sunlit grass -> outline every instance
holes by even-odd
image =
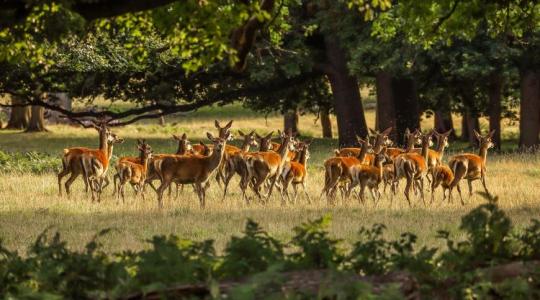
[[[435,204],[425,207],[419,199],[415,199],[413,208],[408,207],[401,191],[391,203],[388,193],[376,207],[368,196],[366,205],[360,205],[355,198],[344,202],[340,200],[335,206],[328,205],[325,200],[317,201],[324,179],[322,163],[337,145],[336,140],[320,139],[320,125],[314,122],[315,116],[301,116],[300,127],[303,135],[317,138],[312,147],[312,158],[309,162],[308,192],[315,201],[311,205],[300,195],[298,204],[282,206],[280,198],[276,192],[267,206],[254,201],[248,206],[240,200],[237,177],[232,183],[229,196],[221,203],[221,190],[212,179],[206,209],[202,210],[194,193],[188,186],[178,199],[166,198],[164,210],[159,210],[154,192],[148,188],[146,201],[134,197],[131,188],[127,188],[127,202],[118,204],[110,188],[106,190],[101,203],[91,203],[89,196],[84,194],[81,180],[75,181],[72,198],[58,197],[56,174],[5,173],[0,176],[0,236],[8,246],[23,251],[41,231],[51,226],[61,232],[72,247],[79,248],[99,230],[105,228],[115,229],[103,239],[106,251],[144,248],[144,240],[156,234],[175,234],[192,240],[213,239],[221,250],[231,234],[240,234],[248,217],[254,219],[275,236],[284,239],[292,236],[292,228],[305,220],[327,214],[333,217],[331,235],[347,240],[354,239],[360,227],[384,222],[389,229],[387,234],[394,238],[404,231],[417,233],[421,245],[442,245],[435,237],[437,228],[456,232],[461,216],[483,201],[478,195],[468,198],[466,184],[461,184],[467,205],[462,208],[456,194],[453,203],[441,203],[441,191],[437,191]],[[204,113],[168,118],[165,128],[155,124],[136,124],[114,130],[127,141],[115,149],[115,155],[136,154],[136,138],[146,138],[156,152],[170,153],[175,151],[176,143],[169,137],[173,133],[187,132],[194,143],[203,139],[205,131],[215,131],[213,124],[214,117],[224,121],[234,119],[234,131],[255,129],[262,134],[282,127],[282,118],[278,116],[265,117],[236,108],[234,117],[229,108],[209,109]],[[536,188],[540,177],[539,156],[530,154],[497,155],[490,153],[488,165],[488,185],[492,193],[500,197],[500,204],[520,227],[540,213]],[[11,131],[0,131],[0,150],[14,152],[39,151],[60,157],[62,149],[71,146],[97,146],[97,135],[94,130],[62,125],[49,127],[51,133],[27,134]],[[370,125],[375,121],[373,111],[367,111],[367,118]],[[431,120],[424,120],[423,127],[431,128]],[[481,184],[477,182],[474,190],[481,190]]]

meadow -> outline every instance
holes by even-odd
[[[292,228],[304,221],[326,215],[332,217],[331,236],[347,241],[354,240],[360,228],[383,222],[388,228],[386,233],[389,238],[397,238],[403,232],[408,231],[417,234],[419,245],[440,246],[444,242],[436,238],[436,230],[441,228],[456,234],[462,216],[484,201],[478,194],[470,198],[464,193],[466,205],[462,207],[456,194],[453,203],[442,203],[442,190],[437,191],[434,204],[425,207],[418,198],[410,209],[401,190],[390,204],[389,192],[383,196],[382,200],[376,207],[369,196],[365,206],[353,198],[345,202],[339,200],[335,206],[328,205],[325,199],[317,200],[324,182],[322,163],[337,147],[337,140],[322,139],[320,126],[313,114],[300,117],[300,129],[303,137],[314,137],[308,168],[308,192],[315,201],[309,205],[304,197],[299,196],[299,203],[282,206],[280,198],[276,192],[267,206],[255,202],[248,206],[240,200],[238,178],[234,178],[227,198],[221,202],[221,190],[212,179],[205,210],[201,209],[195,195],[188,186],[178,198],[166,198],[164,210],[158,210],[155,193],[148,188],[146,201],[135,197],[129,188],[126,204],[120,203],[112,196],[112,188],[106,189],[101,203],[91,203],[89,194],[85,195],[80,177],[72,187],[73,194],[70,198],[58,195],[56,172],[59,168],[62,149],[74,146],[97,146],[97,133],[93,130],[64,125],[48,125],[50,132],[30,134],[7,130],[0,130],[0,149],[6,157],[0,157],[0,237],[8,247],[23,252],[44,229],[58,230],[73,249],[80,249],[98,231],[105,228],[114,229],[102,239],[106,251],[117,251],[125,249],[140,249],[146,247],[145,240],[157,234],[175,234],[183,238],[195,240],[214,239],[218,250],[222,250],[230,236],[241,232],[248,218],[255,220],[274,236],[284,241],[293,235]],[[237,105],[222,107],[208,108],[186,115],[168,117],[166,126],[158,126],[154,120],[112,130],[127,140],[114,148],[114,156],[136,155],[136,138],[145,138],[157,153],[173,153],[177,143],[171,139],[171,135],[186,132],[192,142],[205,141],[205,131],[215,132],[214,119],[225,121],[234,119],[233,132],[239,130],[265,133],[282,127],[282,117],[277,115],[266,116],[249,111]],[[539,155],[510,152],[517,128],[505,123],[503,153],[489,153],[487,185],[492,193],[500,197],[499,203],[519,229],[527,225],[540,214],[540,205],[536,188],[540,179]],[[445,155],[446,160],[454,153],[463,151],[464,143],[454,143]],[[366,115],[370,126],[374,125],[374,109],[368,109]],[[431,128],[432,119],[424,118],[422,128]],[[476,192],[482,189],[479,181],[474,184]],[[11,154],[19,157],[24,163],[12,159]],[[456,117],[454,124],[461,124]],[[465,192],[467,183],[462,183]]]

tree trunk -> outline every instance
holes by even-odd
[[[26,130],[26,132],[43,132],[47,131],[44,124],[44,114],[45,110],[43,107],[39,106],[32,106],[31,109],[31,116],[29,124]]]
[[[404,144],[404,134],[407,127],[411,130],[420,129],[420,110],[417,95],[416,85],[413,79],[407,78],[393,78],[392,83],[392,88],[395,107],[396,119],[396,125],[397,141]]]
[[[334,110],[337,118],[339,142],[340,147],[357,146],[358,144],[356,136],[366,137],[368,132],[363,107],[361,101],[358,82],[356,77],[349,74],[345,52],[340,46],[337,39],[334,37],[325,36],[325,46],[328,65],[326,68],[326,74],[330,82],[333,98]]]
[[[467,127],[467,117],[465,112],[462,112],[461,129],[461,133],[460,140],[464,142],[465,142],[469,141],[469,137],[468,135],[469,131]]]
[[[332,130],[332,126],[329,111],[330,110],[326,107],[322,107],[320,111],[320,117],[322,129],[322,132],[323,138],[331,138],[333,137]]]
[[[376,76],[376,90],[377,100],[376,123],[376,129],[380,131],[390,127],[394,128],[390,134],[390,138],[395,141],[397,141],[396,121],[396,117],[395,106],[392,89],[392,79],[391,75],[387,72],[381,71]]]
[[[7,125],[6,129],[23,129],[27,127],[29,123],[30,115],[31,114],[29,105],[24,107],[14,107],[11,109],[10,118]],[[11,100],[12,104],[20,104],[24,102],[21,99],[15,96],[11,96]]]
[[[520,112],[520,138],[519,142],[520,148],[526,148],[535,147],[539,144],[540,122],[540,70],[523,70],[520,74],[521,95]]]
[[[475,130],[480,133],[479,119],[477,114],[468,110],[467,110],[464,117],[466,130],[464,128],[463,130],[464,134],[466,131],[466,136],[467,140],[463,140],[469,142],[469,144],[473,147],[475,147],[478,143],[478,142],[474,133],[474,129]]]
[[[492,139],[494,143],[496,149],[500,150],[501,146],[501,111],[502,89],[503,82],[501,76],[494,74],[490,77],[490,82],[488,88],[489,108],[488,106],[489,120],[489,127],[490,133],[493,129],[495,132]]]
[[[456,136],[453,124],[452,115],[450,111],[448,110],[437,110],[435,111],[434,120],[434,127],[437,132],[441,133],[446,132],[451,129],[452,129],[452,131],[448,138],[451,142],[452,141],[456,139]]]
[[[294,134],[298,133],[298,129],[299,115],[297,110],[288,110],[284,115],[284,131],[286,132],[290,129]]]

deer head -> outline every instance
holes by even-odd
[[[484,136],[483,136],[475,130],[473,130],[475,135],[475,136],[479,142],[480,148],[484,148],[489,149],[494,147],[495,146],[493,142],[492,143],[492,138],[495,132],[495,130],[493,130]]]
[[[233,136],[230,131],[231,125],[232,127],[233,120],[229,121],[226,125],[222,127],[219,122],[220,121],[215,120],[215,126],[218,130],[218,134],[220,138],[225,138],[226,135],[229,142],[230,141],[233,139]]]

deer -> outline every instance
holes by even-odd
[[[298,191],[297,185],[301,185],[307,200],[311,203],[310,197],[306,190],[307,166],[307,162],[310,157],[309,147],[313,140],[308,140],[300,143],[297,150],[298,152],[298,160],[294,161],[286,162],[283,168],[280,179],[281,179],[283,185],[282,190],[286,195],[290,202],[290,197],[288,191],[289,184],[293,186],[294,194],[293,203],[297,203],[296,202]]]
[[[432,173],[431,194],[432,192],[431,199],[432,204],[434,200],[434,193],[436,188],[440,185],[443,189],[443,203],[446,198],[446,190],[450,191],[450,186],[454,179],[454,174],[452,170],[446,165],[441,164],[436,166],[432,168]],[[449,201],[451,201],[450,194],[449,196]],[[459,193],[461,199],[461,190]]]
[[[379,190],[379,185],[383,180],[383,172],[384,168],[383,165],[387,160],[386,150],[386,146],[381,148],[379,152],[375,154],[374,165],[368,165],[360,164],[356,165],[351,168],[351,172],[352,182],[349,189],[352,190],[356,185],[360,184],[360,192],[359,201],[363,204],[365,203],[364,198],[364,192],[366,187],[368,187],[372,196],[375,205],[380,200],[381,194]]]
[[[243,199],[247,200],[245,192],[250,181],[253,185],[252,188],[261,201],[262,200],[262,196],[260,192],[261,185],[269,179],[271,180],[269,190],[266,196],[266,202],[268,202],[276,182],[281,174],[289,151],[294,151],[295,147],[295,141],[291,133],[281,133],[281,145],[278,153],[271,151],[266,151],[250,153],[246,155],[245,162],[247,171],[241,181],[241,187],[243,194]],[[284,200],[282,194],[282,205]]]
[[[221,126],[219,121],[215,119],[214,124],[218,131],[218,137],[223,138],[228,135],[229,142],[233,140],[233,136],[230,130],[233,124],[233,120],[229,121],[225,126]],[[224,179],[223,169],[225,164],[223,163],[217,171],[215,179],[219,186],[222,187],[221,183]],[[225,157],[223,162],[225,162],[228,160],[228,152],[235,152],[240,150],[237,146],[227,144],[225,150]],[[202,154],[205,148],[200,145],[193,145],[193,154]],[[213,146],[213,144],[207,145],[211,150]]]
[[[383,131],[379,132],[370,128],[369,130],[374,138],[373,147],[373,151],[376,153],[380,151],[381,147],[385,145],[387,146],[391,145],[392,141],[388,138],[388,134],[391,132],[392,128],[391,126]],[[344,148],[335,151],[336,156],[340,156],[344,157],[348,156],[352,156],[354,157],[359,155],[361,148],[356,148]],[[371,164],[374,160],[375,156],[371,154],[367,154],[365,160],[366,158],[365,164]]]
[[[324,162],[325,172],[325,183],[322,191],[319,197],[320,200],[324,194],[325,194],[328,201],[335,198],[335,194],[339,183],[346,186],[349,182],[352,182],[352,177],[349,169],[355,165],[363,163],[370,147],[369,139],[363,139],[357,136],[357,140],[361,145],[360,149],[361,149],[357,156],[345,156],[331,157]],[[345,195],[343,188],[342,190],[342,196]]]
[[[224,173],[224,191],[222,201],[225,199],[230,181],[235,174],[239,174],[241,176],[246,170],[244,162],[244,155],[249,152],[250,147],[256,147],[259,145],[255,137],[255,133],[256,132],[252,131],[246,135],[243,131],[239,130],[238,133],[243,139],[242,145],[238,151],[234,152],[229,152],[228,160],[225,162]],[[266,141],[270,140],[271,136],[271,132],[270,135]],[[261,140],[265,139],[259,136]]]
[[[145,140],[138,140],[138,149],[140,153],[139,161],[138,163],[126,160],[118,162],[115,168],[119,179],[119,183],[117,193],[117,203],[121,194],[123,204],[125,202],[125,184],[129,182],[135,190],[135,194],[141,193],[143,201],[145,200],[144,191],[144,187],[146,180],[149,161],[152,156],[152,150]]]
[[[396,157],[394,165],[395,169],[395,182],[404,176],[406,179],[405,195],[410,207],[411,206],[410,197],[410,189],[414,186],[420,189],[420,194],[423,202],[425,205],[424,188],[424,178],[427,172],[428,149],[432,144],[432,132],[425,134],[417,132],[421,140],[422,148],[421,154],[415,153],[410,151],[413,144],[415,134],[409,135],[408,142],[407,152],[399,155]]]
[[[430,176],[433,177],[433,168],[438,165],[441,165],[444,153],[445,148],[447,148],[449,144],[448,141],[448,136],[451,134],[452,130],[452,129],[446,132],[441,134],[434,130],[432,131],[435,136],[437,140],[437,144],[436,149],[428,149],[428,175],[432,175]],[[421,148],[417,148],[413,149],[414,154],[415,153],[421,154]],[[430,181],[429,177],[426,178]]]
[[[161,184],[157,190],[158,198],[158,204],[159,208],[163,208],[163,191],[173,182],[183,184],[194,184],[196,192],[198,196],[201,208],[204,208],[206,203],[206,191],[209,185],[208,183],[210,176],[214,175],[218,170],[224,158],[226,143],[230,136],[230,132],[225,133],[224,137],[214,137],[211,133],[207,132],[207,137],[213,144],[212,154],[208,156],[197,155],[179,156],[168,156],[154,163],[155,167],[161,179]]]
[[[469,190],[469,197],[472,196],[473,189],[472,186],[472,182],[476,180],[481,180],[482,184],[487,195],[491,196],[486,184],[486,172],[487,154],[489,149],[494,147],[494,143],[492,142],[492,138],[495,131],[493,130],[484,136],[483,136],[475,130],[474,131],[475,136],[479,142],[479,154],[477,155],[470,153],[459,154],[452,157],[449,162],[449,166],[454,174],[454,179],[451,184],[450,187],[449,197],[451,197],[452,190],[456,187],[460,195],[461,204],[464,205],[463,199],[461,197],[461,192],[459,182],[463,179],[467,179]]]
[[[115,144],[123,143],[125,141],[109,130],[103,121],[99,126],[93,123],[88,126],[83,126],[86,128],[93,128],[97,130],[99,134],[99,149],[94,149],[83,147],[79,147],[67,148],[63,150],[62,165],[62,170],[57,174],[58,179],[59,195],[62,196],[62,178],[68,174],[72,174],[64,184],[67,196],[70,196],[70,186],[78,176],[83,174],[82,162],[81,157],[85,154],[89,154],[97,156],[101,158],[107,167],[112,155],[114,143]],[[88,191],[88,182],[85,177],[83,179],[85,186],[85,190]],[[100,188],[103,188],[108,185],[108,179],[105,177],[104,179],[106,184]]]

